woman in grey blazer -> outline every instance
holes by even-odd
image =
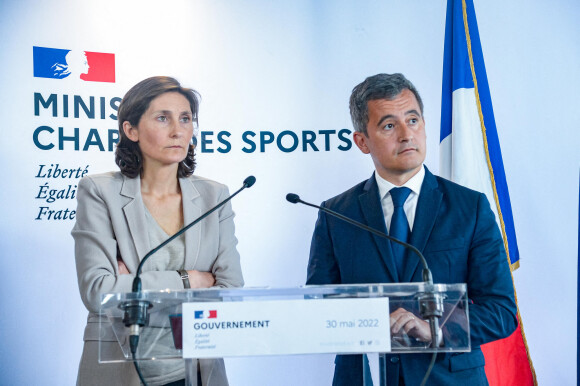
[[[141,260],[147,252],[224,199],[229,195],[227,186],[192,174],[195,168],[193,137],[194,127],[197,123],[199,96],[194,90],[183,88],[175,79],[167,77],[153,77],[140,82],[127,92],[119,107],[118,114],[120,141],[116,150],[116,162],[121,171],[88,176],[80,180],[77,196],[78,205],[75,225],[72,232],[75,242],[75,255],[79,287],[82,300],[89,311],[77,381],[77,385],[139,385],[139,379],[132,363],[98,364],[99,322],[106,322],[106,317],[99,314],[100,298],[103,293],[130,292],[134,275]],[[238,287],[243,285],[239,254],[236,249],[232,206],[228,203],[154,255],[145,263],[141,276],[143,288],[149,290],[220,287]],[[183,360],[142,362],[144,376],[149,385],[163,385],[184,379]],[[223,360],[198,360],[198,377],[204,385],[228,385]],[[101,350],[107,351],[109,355],[120,354],[120,348],[109,325]]]

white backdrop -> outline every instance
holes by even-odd
[[[117,128],[113,119],[63,117],[62,95],[78,95],[87,102],[92,95],[98,103],[103,96],[107,115],[115,112],[107,104],[137,82],[151,75],[170,75],[201,92],[200,130],[213,142],[197,152],[197,174],[221,181],[236,190],[248,174],[257,176],[256,185],[235,199],[237,237],[247,286],[298,286],[304,283],[310,239],[317,211],[287,203],[284,194],[294,191],[307,201],[321,202],[370,176],[373,162],[355,148],[339,150],[348,143],[337,136],[342,129],[352,130],[347,103],[352,87],[367,76],[380,72],[403,72],[418,88],[424,100],[428,135],[427,167],[437,173],[445,1],[307,1],[271,2],[264,0],[224,1],[139,1],[5,0],[0,2],[0,112],[0,164],[2,169],[0,248],[2,262],[0,336],[0,384],[17,384],[74,385],[86,313],[78,295],[71,231],[74,221],[37,219],[41,206],[74,210],[76,201],[62,198],[50,204],[38,196],[42,184],[61,190],[78,181],[36,177],[41,165],[88,169],[90,174],[115,169],[112,153],[92,146],[82,150],[90,129],[97,128],[107,149],[106,133]],[[580,87],[580,32],[576,22],[580,15],[578,1],[515,1],[485,0],[475,4],[513,208],[522,266],[514,275],[526,335],[540,385],[575,385],[578,193],[580,103],[575,93]],[[231,385],[323,385],[332,373],[332,356],[319,357],[263,358],[227,361]],[[115,53],[116,83],[87,82],[70,78],[59,80],[33,77],[32,46]],[[317,152],[310,147],[283,153],[274,143],[246,154],[243,132],[279,134],[287,130],[301,137],[305,131],[315,132]],[[43,107],[35,117],[34,93],[58,95],[59,110],[56,117]],[[58,151],[58,127],[68,136],[78,127],[81,151],[74,150],[70,140]],[[32,139],[36,127],[47,125],[56,133],[43,132],[39,140],[57,144],[52,150],[41,150]],[[231,150],[220,154],[217,134],[228,131]],[[290,134],[285,136],[281,146],[291,146]],[[331,130],[326,151],[324,130]]]

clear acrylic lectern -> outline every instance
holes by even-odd
[[[119,293],[103,295],[101,311],[107,318],[101,318],[101,337],[112,328],[122,350],[123,357],[107,357],[100,349],[99,360],[103,363],[133,360],[129,346],[129,329],[123,322],[125,305],[138,300],[150,303],[147,325],[141,329],[139,346],[136,355],[138,361],[184,358],[186,367],[186,384],[196,375],[197,367],[193,368],[193,358],[260,356],[334,353],[341,354],[367,353],[371,359],[386,353],[470,352],[469,317],[466,284],[395,283],[385,284],[307,286],[294,288],[245,288],[227,289],[219,288],[173,291],[144,291],[140,293]],[[437,314],[439,341],[436,345],[407,336],[402,332],[391,334],[388,315],[400,307],[414,313],[416,318],[424,318],[428,315]],[[381,360],[370,360],[374,385],[383,385],[380,366]],[[283,334],[276,332],[276,325],[290,323],[297,328],[283,326]],[[253,316],[262,314],[254,318],[241,316],[246,309]],[[305,340],[305,332],[311,329],[314,335]],[[373,309],[367,318],[365,307]]]

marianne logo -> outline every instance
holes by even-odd
[[[67,78],[74,79],[80,79],[84,81],[103,82],[115,83],[115,55],[110,53],[83,51],[33,46],[34,77],[46,78],[63,79]]]
[[[217,310],[213,310],[205,311],[201,310],[199,311],[194,311],[194,318],[197,319],[213,319],[217,318]]]

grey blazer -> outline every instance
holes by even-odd
[[[76,222],[71,233],[75,241],[75,254],[78,282],[81,298],[89,313],[84,335],[84,342],[99,341],[99,309],[102,293],[130,292],[134,275],[118,275],[117,255],[121,257],[130,272],[136,272],[140,260],[156,245],[149,245],[144,208],[140,187],[140,178],[128,178],[117,171],[84,177],[78,184]],[[211,272],[215,275],[217,287],[242,287],[243,283],[239,254],[236,249],[237,241],[234,232],[232,204],[228,203],[185,233],[185,256],[184,269]],[[184,223],[188,224],[228,196],[229,192],[225,185],[197,176],[179,179],[182,195]],[[150,271],[141,273],[143,289],[152,290],[172,289],[176,290],[184,288],[180,277],[176,271]],[[116,341],[111,329],[105,338]],[[84,352],[80,367],[90,367],[90,363],[82,363],[85,357]],[[83,378],[79,371],[79,381]],[[212,383],[219,386],[224,383]]]

